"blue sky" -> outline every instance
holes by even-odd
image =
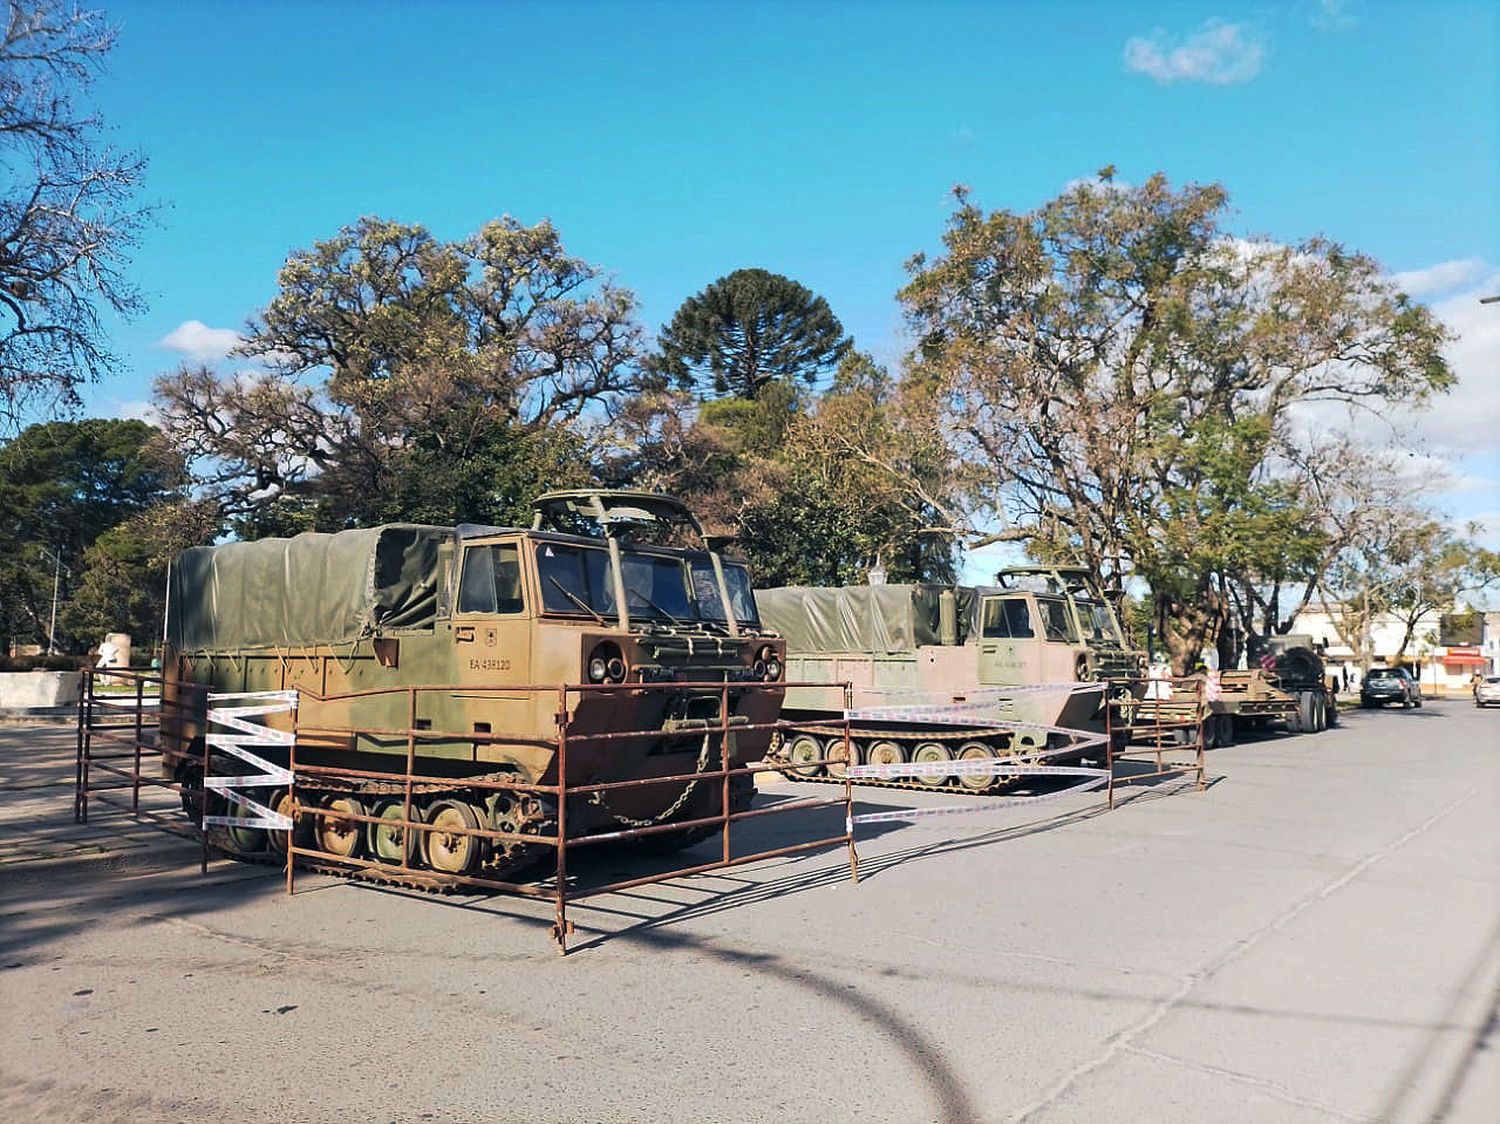
[[[685,297],[731,269],[758,266],[788,274],[826,296],[860,345],[892,360],[903,350],[895,294],[906,257],[938,245],[953,183],[967,183],[983,207],[1031,208],[1109,162],[1131,183],[1161,169],[1175,181],[1220,181],[1231,190],[1240,230],[1290,241],[1320,232],[1374,255],[1454,323],[1464,384],[1427,430],[1421,447],[1457,464],[1448,510],[1500,522],[1500,306],[1477,306],[1479,292],[1500,292],[1500,11],[1493,3],[1115,3],[863,4],[182,3],[103,1],[121,40],[95,98],[121,141],[151,158],[146,194],[163,208],[133,260],[150,312],[115,331],[128,371],[88,392],[90,413],[134,413],[149,396],[149,378],[182,358],[162,341],[187,321],[232,330],[269,299],[283,257],[366,213],[421,223],[453,238],[500,214],[555,221],[569,249],[600,265],[641,298],[643,322],[656,329]],[[190,329],[178,343],[216,339]]]

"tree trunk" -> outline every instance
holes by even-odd
[[[1161,640],[1168,653],[1174,675],[1190,675],[1200,660],[1204,647],[1216,640],[1223,620],[1223,607],[1210,591],[1205,595],[1204,603],[1188,605],[1163,594],[1154,595],[1154,608]]]

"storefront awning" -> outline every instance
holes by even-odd
[[[1486,667],[1490,661],[1482,655],[1466,654],[1447,654],[1442,657],[1442,663],[1446,666],[1465,666]]]

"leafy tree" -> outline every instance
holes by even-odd
[[[70,596],[86,551],[108,530],[162,502],[176,498],[185,479],[181,462],[153,427],[136,420],[88,419],[77,422],[55,422],[33,425],[0,447],[0,523],[9,529],[11,547],[0,556],[0,640],[43,640],[48,631],[56,564],[44,551],[61,561],[61,595]]]
[[[565,429],[528,429],[516,423],[476,410],[466,419],[460,411],[451,416],[440,441],[433,432],[419,433],[390,466],[390,484],[360,517],[363,522],[415,521],[452,525],[463,522],[508,526],[530,526],[532,500],[547,490],[591,486],[595,481],[582,439]]]
[[[852,346],[826,300],[789,278],[760,269],[742,269],[720,278],[684,302],[660,335],[657,368],[684,389],[696,387],[705,398],[710,392],[752,400],[771,381],[812,384],[820,373],[831,369]]]
[[[951,460],[935,426],[915,416],[886,372],[866,356],[851,352],[842,362],[829,391],[817,398],[782,380],[767,383],[753,399],[727,397],[694,405],[687,392],[662,391],[622,414],[621,453],[606,469],[613,482],[659,488],[682,497],[699,512],[710,532],[733,535],[761,585],[862,583],[873,564],[881,563],[892,581],[950,579],[953,572],[953,537],[940,507],[949,502]]]
[[[1400,665],[1420,623],[1424,617],[1452,608],[1462,593],[1482,590],[1500,581],[1500,553],[1483,548],[1471,539],[1456,534],[1444,523],[1432,520],[1418,525],[1406,541],[1404,554],[1393,561],[1387,595],[1389,609],[1403,626],[1403,637],[1391,662]],[[1469,527],[1470,534],[1478,533],[1479,527]]]
[[[141,308],[139,294],[123,277],[124,258],[147,212],[131,201],[145,169],[145,160],[102,143],[103,123],[76,104],[115,43],[115,33],[98,15],[55,0],[8,0],[0,40],[0,430],[14,430],[24,409],[39,406],[46,410],[78,405],[77,387],[110,369],[115,362],[106,342],[100,310],[129,314]]]
[[[1307,494],[1288,484],[1284,467],[1300,442],[1294,414],[1303,403],[1332,400],[1378,408],[1415,403],[1453,383],[1441,351],[1446,335],[1427,310],[1408,301],[1372,259],[1318,237],[1293,246],[1231,238],[1223,227],[1227,195],[1219,186],[1172,188],[1160,174],[1135,189],[1110,183],[1077,186],[1031,213],[981,212],[961,189],[939,258],[914,257],[902,299],[919,341],[913,363],[945,403],[946,420],[961,456],[986,466],[999,482],[979,512],[1043,556],[1075,560],[1114,578],[1128,571],[1150,584],[1155,619],[1176,666],[1184,671],[1233,617],[1226,575],[1266,570],[1266,545],[1294,529]]]
[[[89,642],[111,631],[124,631],[134,638],[136,653],[148,653],[164,623],[166,579],[169,565],[184,549],[212,543],[222,530],[221,513],[213,501],[176,498],[157,503],[103,532],[83,554],[82,575],[61,617],[68,632]]]
[[[457,504],[431,492],[438,482],[404,481],[402,473],[441,461],[453,469],[478,433],[489,443],[516,438],[515,450],[551,447],[537,436],[565,430],[586,441],[598,414],[615,410],[638,384],[640,335],[630,294],[600,279],[597,268],[566,253],[554,228],[546,222],[527,228],[507,216],[456,243],[441,243],[423,227],[367,218],[289,259],[280,274],[280,292],[250,327],[243,351],[269,367],[226,376],[206,368],[186,368],[157,380],[156,391],[164,426],[192,459],[208,492],[246,526],[335,528],[370,518],[372,512],[402,513],[399,495],[449,510]],[[477,470],[442,476],[451,484],[483,474]]]

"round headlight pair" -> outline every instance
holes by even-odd
[[[778,681],[781,677],[783,670],[783,666],[776,650],[770,646],[763,646],[757,653],[752,668],[753,674],[758,678],[764,681],[771,682]]]
[[[604,643],[595,648],[588,661],[587,670],[589,681],[593,683],[622,683],[626,676],[627,668],[617,649],[612,644]]]

